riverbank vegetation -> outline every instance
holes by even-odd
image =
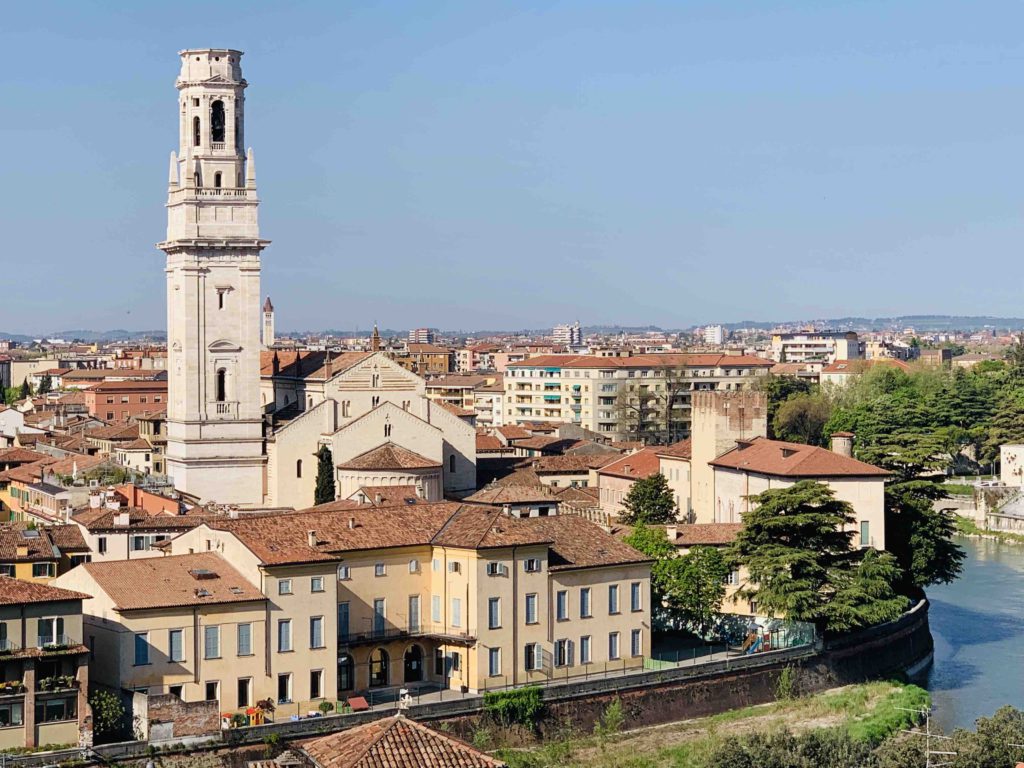
[[[897,763],[874,763],[876,750],[894,735],[916,723],[914,711],[928,706],[928,694],[915,686],[886,682],[875,682],[728,712],[711,717],[626,732],[610,731],[604,717],[594,734],[567,734],[534,750],[499,750],[498,754],[513,768],[658,768],[669,765],[678,768],[761,768],[765,766],[831,768],[873,766],[903,768]],[[613,725],[622,718],[610,717]]]

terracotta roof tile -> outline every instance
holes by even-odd
[[[649,447],[620,458],[600,468],[597,473],[604,475],[608,475],[630,479],[643,479],[658,473],[660,468],[660,463],[658,459],[658,448]]]
[[[357,726],[303,743],[300,748],[318,768],[424,768],[428,766],[440,768],[504,768],[506,764],[450,736],[440,733],[401,715],[398,715]]]
[[[0,576],[0,605],[13,605],[90,599],[89,595],[36,582],[29,582],[5,576]]]
[[[667,446],[661,447],[656,450],[657,455],[666,457],[686,459],[688,460],[692,458],[692,443],[690,437]]]
[[[510,484],[489,486],[479,490],[466,498],[466,502],[491,505],[541,503],[547,502],[557,504],[557,498],[550,488],[544,485]]]
[[[248,582],[239,572],[217,553],[202,553],[119,561],[86,563],[82,565],[97,584],[114,602],[117,611],[164,607],[175,607],[258,601],[266,599],[258,588]]]
[[[418,494],[415,485],[403,485],[399,486],[361,486],[355,494],[357,501],[361,495],[366,499],[365,503],[377,506],[392,506],[402,504],[410,504],[427,503]]]
[[[437,400],[432,401],[437,405],[458,417],[468,417],[477,416],[475,411],[459,407],[452,404]]]
[[[900,360],[885,358],[868,360],[838,360],[822,368],[821,374],[846,374],[853,375],[860,374],[874,367],[887,367],[905,371],[911,371],[911,366]]]
[[[327,379],[329,370],[332,377],[350,368],[371,356],[373,352],[355,352],[329,353],[321,351],[292,351],[280,350],[260,352],[261,376],[273,376],[273,358],[277,354],[279,365],[277,376],[310,379]],[[328,366],[328,353],[331,361]]]
[[[482,434],[476,434],[476,452],[499,451],[505,447],[498,438],[492,435]]]
[[[863,477],[885,477],[890,474],[883,469],[819,447],[760,438],[738,443],[738,447],[709,462],[712,466],[746,471],[761,474],[791,477],[833,477],[840,476]]]
[[[555,571],[650,562],[650,559],[605,531],[599,526],[577,515],[566,514],[540,518],[531,518],[524,521],[552,540],[551,553],[549,557],[549,569]]]
[[[382,445],[345,462],[338,464],[338,469],[373,470],[414,469],[427,469],[441,467],[440,463],[403,448],[390,441]]]

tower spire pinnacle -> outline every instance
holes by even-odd
[[[255,167],[254,154],[253,150],[250,146],[247,151],[246,168],[246,186],[249,188],[254,188],[256,183]]]
[[[172,187],[177,187],[179,183],[178,178],[178,161],[176,152],[172,150],[170,154],[168,184]]]

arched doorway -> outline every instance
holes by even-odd
[[[389,685],[389,656],[386,650],[382,648],[377,648],[371,653],[369,663],[369,683],[370,687],[380,687]]]
[[[423,650],[418,644],[412,644],[406,651],[404,657],[404,680],[406,683],[419,682],[423,681]]]
[[[350,691],[355,688],[354,667],[354,660],[349,654],[344,654],[338,658],[338,687],[339,693],[345,691]]]

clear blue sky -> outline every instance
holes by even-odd
[[[264,291],[274,297],[280,329],[434,326],[451,329],[542,327],[562,321],[680,326],[701,322],[907,313],[1024,314],[1021,165],[1024,140],[1024,6],[1016,2],[617,2],[509,3],[91,2],[8,2],[0,26],[0,220],[4,274],[0,331],[165,327],[162,254],[153,247],[164,235],[167,155],[176,145],[176,51],[199,46],[239,47],[247,80],[247,140],[256,150],[263,234],[274,242],[264,255]]]

